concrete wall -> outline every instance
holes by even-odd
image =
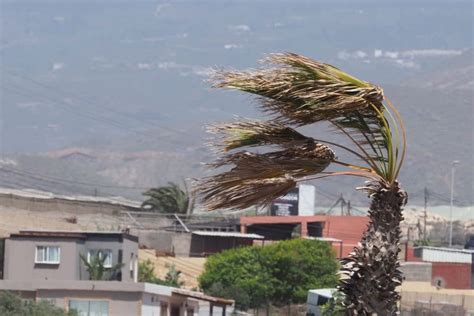
[[[406,262],[401,264],[401,270],[403,274],[404,281],[423,282],[431,282],[432,274],[432,264],[427,262]]]
[[[40,212],[42,211],[47,212],[51,211],[72,212],[78,214],[99,213],[114,214],[121,211],[138,211],[141,209],[122,205],[102,202],[88,201],[69,200],[58,198],[39,198],[27,197],[10,194],[0,194],[0,205],[7,207],[36,211]]]
[[[124,264],[122,268],[122,282],[134,282],[134,275],[138,277],[138,243],[134,241],[124,238],[122,246],[123,252],[123,262]]]
[[[78,279],[79,275],[78,240],[70,238],[39,238],[31,239],[23,238],[7,239],[5,243],[5,264],[4,279],[7,280],[65,280]],[[60,264],[35,264],[35,260],[36,246],[60,246]]]
[[[141,231],[138,233],[140,244],[148,248],[157,250],[159,252],[173,253],[179,256],[189,256],[191,249],[191,234],[182,232],[156,231]]]
[[[172,243],[172,248],[175,254],[179,256],[188,256],[191,252],[191,246],[192,234],[188,233],[177,233],[173,236]]]
[[[147,248],[154,249],[161,252],[166,252],[171,253],[173,248],[172,241],[173,236],[178,233],[165,231],[149,230],[146,231],[142,230],[138,231],[138,236],[140,241],[140,245],[142,245]]]

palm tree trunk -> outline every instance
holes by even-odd
[[[347,315],[377,315],[381,316],[397,314],[400,296],[396,291],[396,287],[402,283],[402,276],[399,266],[398,255],[400,251],[399,244],[401,236],[400,223],[403,219],[402,208],[406,204],[407,196],[406,192],[402,190],[397,182],[389,186],[379,183],[370,185],[373,191],[369,214],[369,225],[363,236],[359,246],[342,261],[341,280],[339,290],[345,294],[344,304],[347,309]]]

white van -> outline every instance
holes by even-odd
[[[307,302],[307,311],[306,316],[321,316],[322,314],[319,306],[323,305],[329,301],[333,296],[333,295],[336,290],[335,288],[327,288],[323,289],[314,289],[308,291]]]

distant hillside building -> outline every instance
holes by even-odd
[[[328,241],[333,244],[337,252],[338,257],[344,257],[355,247],[360,240],[368,224],[368,220],[367,216],[339,216],[315,215],[313,216],[249,216],[240,218],[240,229],[241,233],[246,233],[257,234],[263,236],[265,240],[280,240],[291,239],[296,235],[303,238],[314,238]]]
[[[403,269],[406,275],[406,279],[410,281],[413,278],[417,278],[422,274],[429,273],[429,279],[425,280],[440,288],[453,289],[474,289],[474,250],[436,247],[423,246],[423,247],[408,248],[406,262]],[[424,273],[420,273],[419,269],[426,270]]]

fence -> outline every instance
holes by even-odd
[[[442,316],[446,315],[455,316],[466,316],[464,315],[474,316],[474,290],[466,290],[464,294],[427,293],[403,291],[401,293],[401,316]]]

